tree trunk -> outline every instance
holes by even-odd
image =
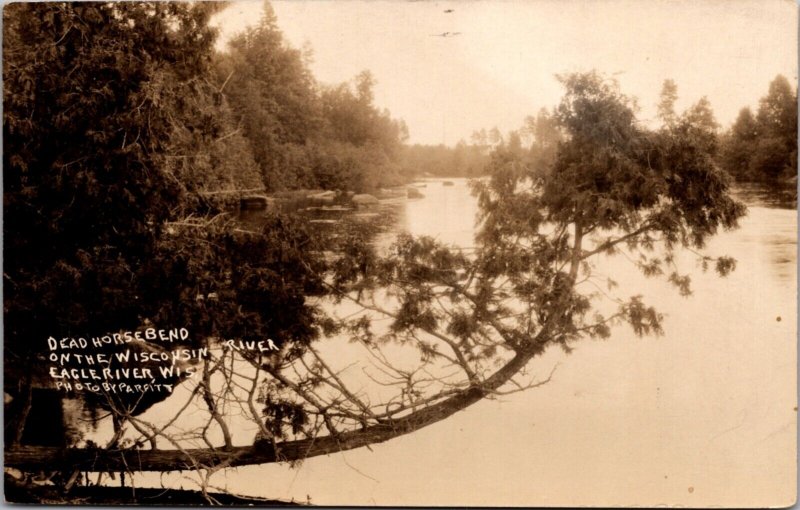
[[[480,386],[469,388],[445,400],[390,422],[372,425],[364,429],[309,439],[282,442],[277,444],[277,450],[267,442],[261,442],[255,445],[225,449],[151,450],[130,449],[122,450],[79,449],[27,446],[12,448],[5,451],[5,466],[27,470],[50,469],[79,469],[85,471],[159,471],[192,470],[223,465],[230,467],[298,460],[352,449],[389,440],[409,433],[444,419],[474,404],[502,386],[524,367],[535,354],[534,350],[519,353]]]
[[[11,439],[11,446],[16,446],[20,444],[26,425],[28,416],[32,407],[32,383],[30,375],[27,375],[23,384],[23,389],[20,394],[23,399],[21,407],[17,415],[9,420],[13,425],[13,435]]]

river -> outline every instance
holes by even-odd
[[[738,260],[737,269],[725,279],[693,269],[693,295],[684,299],[671,285],[643,277],[621,256],[598,261],[598,267],[618,280],[622,296],[639,294],[665,314],[664,336],[638,338],[625,326],[615,327],[609,340],[580,342],[570,355],[553,348],[532,363],[531,372],[546,375],[557,365],[552,381],[540,388],[476,405],[438,424],[383,444],[306,461],[292,468],[287,465],[250,466],[217,473],[214,485],[241,494],[330,505],[668,506],[719,506],[791,505],[796,477],[796,268],[797,212],[761,188],[748,187],[736,192],[750,207],[738,230],[721,233],[708,244],[711,255],[729,254]],[[398,231],[430,235],[444,242],[467,247],[471,244],[477,206],[464,179],[451,179],[453,187],[432,178],[419,186],[425,198],[391,200],[347,220],[378,225],[380,243],[388,243]],[[164,475],[176,485],[193,488],[192,476]],[[138,477],[141,483],[158,483],[157,477]]]

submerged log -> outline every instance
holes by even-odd
[[[328,201],[333,202],[337,195],[337,193],[333,191],[323,191],[325,192],[309,194],[308,198],[319,200]]]

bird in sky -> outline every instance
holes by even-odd
[[[454,9],[448,9],[444,10],[444,13],[450,13],[454,12]]]
[[[460,32],[444,32],[440,34],[430,34],[431,36],[446,37],[450,37],[454,36],[459,35],[462,33]]]

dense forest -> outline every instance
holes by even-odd
[[[767,94],[760,99],[756,114],[748,107],[742,109],[733,125],[721,137],[721,150],[719,162],[736,180],[774,182],[792,180],[796,181],[797,169],[797,124],[798,120],[797,97],[797,90],[792,88],[788,80],[779,74],[770,84]]]
[[[476,177],[484,174],[489,158],[490,146],[468,145],[462,141],[454,147],[442,145],[426,145],[416,144],[404,147],[401,157],[402,167],[408,169],[411,175],[422,177],[438,176],[443,177]]]
[[[285,42],[269,3],[262,18],[217,52],[210,20],[225,5],[212,2],[14,3],[4,9],[4,347],[6,464],[27,474],[50,471],[50,481],[64,491],[89,483],[88,472],[171,471],[178,465],[206,473],[200,487],[208,502],[208,478],[221,468],[297,460],[386,441],[443,419],[515,383],[520,391],[544,382],[514,379],[550,345],[567,349],[581,337],[608,338],[611,324],[629,324],[638,335],[660,332],[662,316],[638,297],[617,299],[608,315],[594,314],[593,299],[576,286],[591,274],[593,256],[630,250],[647,276],[663,276],[688,295],[689,279],[674,269],[673,252],[686,247],[697,253],[719,230],[735,228],[745,208],[729,196],[729,180],[718,161],[738,178],[777,179],[791,177],[796,160],[796,95],[783,77],[775,80],[755,116],[745,112],[721,139],[709,103],[704,98],[682,113],[674,110],[676,87],[669,81],[663,86],[659,128],[645,128],[636,118],[635,100],[597,72],[558,76],[565,95],[556,107],[527,118],[523,127],[509,134],[482,130],[456,147],[407,145],[408,127],[374,104],[375,78],[366,70],[343,85],[322,85],[312,77],[305,55]],[[81,429],[63,430],[64,408],[54,396],[42,356],[48,337],[74,337],[186,325],[193,334],[170,345],[171,350],[212,348],[220,339],[279,340],[281,351],[268,357],[224,353],[198,361],[202,375],[190,395],[207,424],[193,431],[168,431],[185,407],[163,427],[144,423],[139,416],[165,395],[88,395],[83,399],[84,424],[112,417],[115,435],[104,446],[86,442]],[[320,238],[298,217],[267,210],[258,229],[244,230],[216,192],[253,189],[269,194],[302,188],[362,193],[407,183],[418,176],[480,176],[492,176],[474,185],[481,221],[474,249],[467,254],[429,239],[401,236],[385,256],[360,237]],[[320,341],[345,336],[385,363],[391,395],[366,398],[317,350]],[[221,407],[235,404],[258,425],[258,438],[246,445],[235,442]],[[325,299],[337,305],[345,301],[389,320],[389,331],[378,337],[367,314],[337,318],[318,304]],[[385,357],[392,347],[412,349],[421,369],[409,372]],[[724,277],[736,265],[731,258],[697,256]],[[229,363],[245,363],[254,373],[246,389]],[[659,243],[666,250],[663,259],[652,252]],[[206,435],[209,428],[219,431],[215,443]]]
[[[404,123],[391,118],[389,112],[374,106],[373,90],[375,83],[369,71],[362,72],[350,82],[330,87],[316,83],[301,52],[290,47],[283,39],[270,6],[266,3],[264,15],[258,24],[233,38],[225,52],[213,56],[212,71],[219,86],[217,93],[223,97],[237,121],[230,129],[237,130],[248,143],[249,151],[267,190],[307,188],[340,189],[363,191],[399,184],[406,180],[398,163],[398,157],[408,133]]]

